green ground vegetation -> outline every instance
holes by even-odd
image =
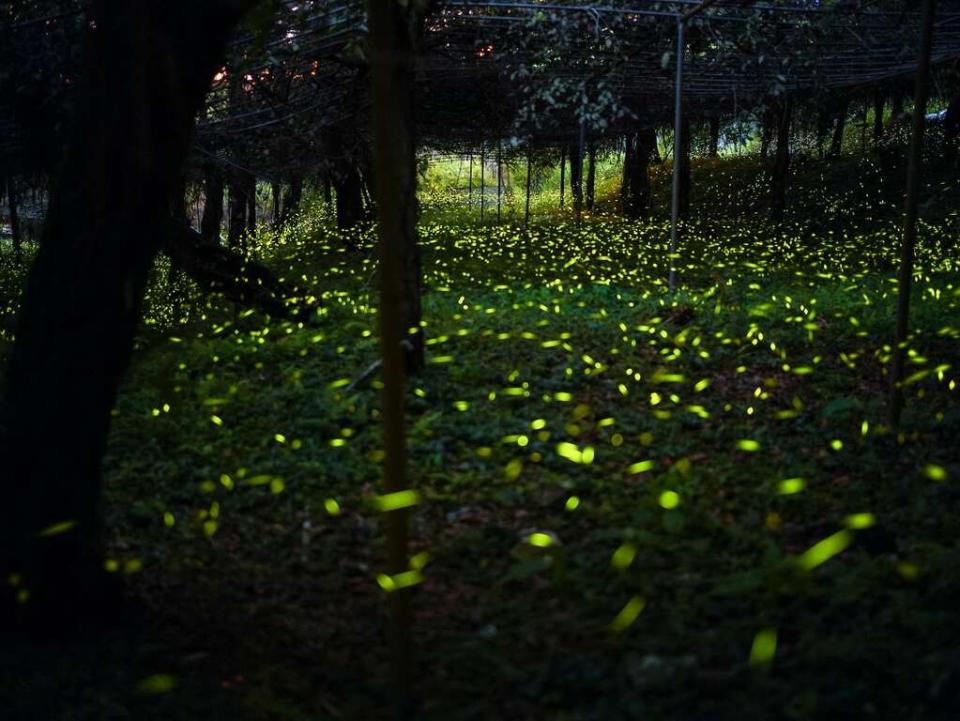
[[[960,587],[960,450],[960,285],[951,202],[929,202],[918,257],[906,412],[899,437],[885,426],[901,190],[867,158],[797,165],[792,220],[777,228],[762,220],[763,175],[756,160],[732,158],[697,165],[694,201],[701,212],[683,228],[676,294],[666,290],[668,226],[662,216],[631,223],[612,217],[612,189],[580,227],[551,209],[525,230],[514,223],[476,225],[470,211],[428,207],[422,227],[428,368],[409,385],[410,480],[419,495],[411,535],[420,581],[414,591],[417,689],[426,719],[949,719],[960,705],[960,652],[956,600]],[[350,385],[377,357],[374,253],[369,229],[344,238],[316,206],[277,239],[264,233],[255,251],[298,290],[296,319],[282,322],[194,292],[158,267],[134,364],[116,408],[106,467],[106,509],[111,564],[146,610],[139,638],[49,651],[61,658],[95,657],[84,676],[40,677],[22,659],[1,684],[18,687],[22,699],[68,698],[77,718],[384,719],[390,706],[383,590],[377,583],[383,542],[375,500],[379,473],[378,380]],[[928,197],[950,198],[946,171],[933,177]]]

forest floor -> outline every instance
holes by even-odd
[[[751,216],[702,218],[686,227],[677,265],[680,291],[666,290],[668,226],[591,217],[580,229],[562,220],[529,228],[431,221],[422,226],[428,366],[409,388],[410,479],[422,500],[413,513],[412,545],[423,580],[410,592],[415,613],[413,674],[423,719],[677,720],[778,719],[955,719],[960,708],[960,522],[955,510],[960,499],[960,268],[946,250],[947,224],[924,226],[914,301],[907,406],[900,438],[885,426],[898,230],[868,196],[834,197],[814,220],[775,228]],[[212,298],[201,304],[158,272],[135,362],[116,409],[105,470],[110,557],[145,610],[136,630],[28,655],[5,665],[0,691],[17,690],[19,706],[49,709],[34,718],[237,719],[369,719],[389,717],[390,695],[383,591],[377,582],[384,551],[375,499],[380,459],[377,382],[349,386],[377,357],[370,236],[355,237],[357,252],[320,219],[306,219],[263,252],[272,266],[322,301],[299,322],[273,321]]]

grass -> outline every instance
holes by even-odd
[[[947,251],[949,216],[924,228],[918,266],[907,410],[899,439],[884,426],[897,233],[891,212],[844,222],[852,204],[885,207],[882,183],[833,197],[812,223],[806,212],[777,230],[740,207],[754,176],[721,163],[702,168],[701,195],[734,210],[700,217],[686,226],[678,266],[682,287],[675,295],[665,289],[668,229],[663,219],[628,224],[601,214],[576,227],[559,216],[530,227],[466,225],[440,214],[422,227],[428,367],[409,390],[411,481],[423,498],[414,515],[412,544],[426,564],[414,594],[417,687],[426,719],[529,719],[952,718],[960,702],[955,598],[960,586],[956,480],[960,478],[958,380],[960,273]],[[390,707],[383,594],[375,581],[384,553],[374,498],[380,469],[377,382],[352,390],[346,385],[377,357],[370,237],[363,232],[354,251],[319,216],[309,215],[296,228],[260,249],[272,266],[322,299],[321,309],[297,322],[280,322],[167,287],[159,271],[135,362],[116,409],[105,472],[110,557],[149,612],[142,638],[105,649],[95,679],[66,670],[60,693],[93,717],[293,719],[386,717]],[[39,699],[48,687],[19,667],[15,677]],[[794,199],[800,209],[826,192],[812,184]]]

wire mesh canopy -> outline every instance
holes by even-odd
[[[591,137],[611,136],[638,125],[668,124],[672,118],[677,50],[674,29],[684,13],[699,5],[695,0],[582,2],[514,0],[441,0],[432,4],[422,29],[417,67],[418,127],[422,144],[451,149],[497,138],[546,143],[569,139],[581,124],[589,125]],[[197,133],[196,160],[239,165],[265,178],[282,178],[365,150],[369,104],[366,46],[366,14],[363,0],[283,0],[267,22],[247,25],[233,38],[225,65],[214,77]],[[721,116],[759,107],[784,94],[822,100],[824,96],[890,82],[915,71],[919,18],[909,4],[808,0],[779,3],[720,0],[685,23],[683,100],[688,118]],[[1,83],[11,89],[0,97],[0,156],[5,163],[30,167],[29,107],[62,107],[77,83],[87,3],[82,0],[36,0],[0,9]],[[960,57],[960,4],[946,1],[937,16],[933,61],[942,67]]]

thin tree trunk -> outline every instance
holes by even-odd
[[[189,149],[196,117],[216,66],[221,62],[228,34],[239,17],[240,3],[217,0],[200,4],[186,0],[146,3],[123,0],[93,0],[88,17],[97,28],[87,32],[87,71],[77,92],[73,123],[64,160],[52,193],[43,240],[29,276],[14,347],[8,361],[0,414],[0,466],[4,473],[3,501],[0,505],[0,578],[15,574],[19,612],[35,619],[48,632],[57,626],[66,631],[79,628],[83,617],[111,614],[108,576],[103,569],[100,504],[100,468],[118,385],[128,365],[149,268],[168,230],[170,193]],[[9,624],[18,612],[7,608],[12,592],[0,595],[0,623]]]
[[[790,149],[789,144],[792,113],[792,104],[789,98],[783,98],[778,102],[777,115],[777,148],[773,167],[771,173],[771,199],[770,212],[771,220],[778,223],[782,221],[786,206],[786,198],[790,161]]]
[[[423,366],[423,339],[420,324],[420,262],[417,244],[416,145],[413,101],[414,45],[407,5],[370,0],[368,6],[370,37],[373,112],[378,208],[378,225],[381,287],[379,310],[383,387],[382,398],[382,422],[385,457],[383,483],[384,493],[397,494],[407,491],[404,405],[406,374]],[[389,594],[391,658],[398,719],[413,718],[412,669],[412,613],[408,588],[397,584]],[[410,571],[408,558],[409,510],[407,506],[385,513],[386,573],[393,580]],[[404,350],[404,343],[410,343],[413,349]]]
[[[581,148],[579,143],[576,142],[571,144],[569,149],[570,163],[569,176],[571,196],[574,206],[575,215],[579,218],[583,201],[582,173],[583,167],[583,158],[580,152]]]
[[[823,159],[825,152],[824,146],[830,127],[830,117],[826,110],[821,107],[818,112],[817,116],[816,137],[816,143],[818,158]]]
[[[14,249],[16,262],[20,264],[23,256],[21,226],[19,217],[18,200],[18,192],[15,179],[12,177],[7,178],[7,195],[12,241]]]
[[[898,84],[893,93],[891,112],[894,119],[898,118],[904,113],[905,93],[902,87]]]
[[[770,109],[765,109],[761,118],[761,146],[760,151],[762,160],[766,161],[769,151],[769,146],[772,139],[773,131],[773,119]]]
[[[643,128],[627,138],[627,147],[624,160],[624,184],[621,190],[621,210],[627,217],[636,218],[646,217],[649,213],[651,205],[651,186],[649,176],[649,166],[656,154],[656,135],[653,128]]]
[[[281,225],[285,225],[298,210],[301,202],[304,182],[303,176],[298,174],[292,178],[286,194],[283,198],[283,205],[281,213]]]
[[[249,175],[246,180],[246,190],[245,192],[247,201],[246,218],[246,228],[248,235],[252,236],[256,233],[257,219],[257,180],[253,175]]]
[[[229,192],[228,248],[237,249],[242,247],[244,234],[246,230],[246,217],[247,207],[246,188],[243,179],[234,175],[230,183]]]
[[[594,211],[595,197],[596,167],[596,144],[591,142],[588,149],[588,167],[586,185],[586,209],[590,212]]]
[[[830,152],[830,157],[839,157],[842,151],[842,147],[844,135],[847,114],[849,106],[849,99],[843,99],[837,112],[834,123],[834,129]]]
[[[928,80],[937,0],[924,0],[921,24],[921,39],[915,83],[912,133],[905,201],[905,210],[899,274],[897,314],[891,373],[890,424],[895,431],[899,429],[904,399],[902,387],[909,328],[909,315],[918,214],[922,167],[923,142],[928,94]]]
[[[328,207],[333,203],[332,193],[332,186],[330,173],[326,170],[323,174],[323,182],[322,180],[324,204]]]
[[[282,226],[281,215],[281,199],[282,187],[281,183],[274,181],[271,185],[272,215],[272,222],[274,230],[280,230]]]
[[[860,149],[862,153],[865,150],[868,124],[868,108],[869,102],[867,98],[864,98],[861,115],[861,130]]]
[[[224,206],[224,187],[222,177],[215,167],[207,166],[205,174],[205,201],[200,232],[204,243],[210,245],[219,245]]]
[[[713,158],[718,157],[719,150],[720,120],[719,116],[715,115],[709,118],[710,143],[709,146],[709,156]]]
[[[883,128],[885,101],[885,97],[883,91],[879,88],[877,88],[874,95],[874,108],[873,131],[873,138],[875,147],[881,143],[883,135]]]
[[[632,198],[632,179],[631,174],[634,161],[635,146],[633,133],[625,135],[624,140],[625,147],[622,167],[620,195],[620,205],[621,213],[629,216],[631,212],[627,210],[631,206]]]
[[[340,170],[340,174],[334,177],[336,196],[336,213],[337,227],[341,229],[349,229],[354,227],[363,220],[363,206],[361,182],[359,172],[352,164],[346,163]]]
[[[561,145],[560,168],[560,175],[559,206],[562,210],[564,206],[565,182],[566,154],[566,147]]]

